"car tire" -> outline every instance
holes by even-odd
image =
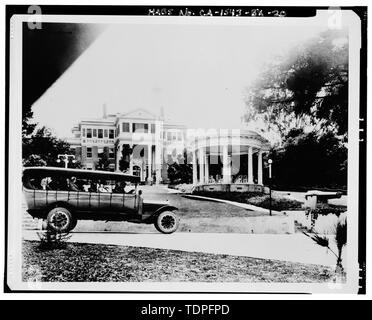
[[[179,219],[177,215],[174,212],[170,211],[163,211],[158,215],[154,224],[156,229],[160,232],[164,234],[170,234],[174,232],[178,229],[179,223]]]
[[[54,208],[48,213],[47,218],[47,224],[49,229],[56,232],[65,233],[70,231],[75,227],[77,222],[75,218],[74,218],[69,210],[63,207],[57,207],[55,208]]]

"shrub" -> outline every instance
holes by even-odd
[[[37,233],[40,240],[39,249],[44,250],[65,249],[67,246],[67,241],[71,238],[71,234],[52,231],[51,229],[47,229],[46,231]]]

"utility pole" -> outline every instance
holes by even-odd
[[[273,163],[272,159],[268,159],[269,169],[269,213],[271,217],[272,215],[272,161]]]

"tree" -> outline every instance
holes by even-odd
[[[35,123],[30,123],[30,119],[31,120],[33,116],[33,112],[31,106],[27,106],[23,108],[22,115],[22,138],[24,138],[32,134],[35,129],[36,125]]]
[[[130,163],[130,157],[133,151],[129,144],[123,144],[121,154],[122,155],[120,160],[119,161],[119,170],[122,171],[127,171],[129,167]]]
[[[330,131],[325,134],[320,136],[315,132],[305,132],[301,127],[290,131],[285,138],[285,141],[281,147],[272,148],[269,157],[273,159],[273,184],[278,188],[290,189],[294,190],[300,187],[310,188],[314,187],[341,188],[346,188],[347,182],[347,149],[339,139]]]
[[[44,160],[38,155],[33,154],[27,157],[28,158],[23,159],[23,166],[26,167],[46,166],[47,166],[47,162]]]
[[[348,83],[348,36],[342,31],[327,31],[292,50],[289,55],[282,57],[277,57],[262,73],[254,84],[248,89],[246,97],[246,113],[244,117],[247,122],[254,121],[261,121],[264,131],[274,131],[282,140],[291,128],[308,126],[318,131],[332,131],[337,135],[347,139]]]
[[[99,154],[99,160],[97,165],[97,169],[104,171],[109,171],[110,169],[110,162],[108,154],[109,150],[109,148],[108,147],[104,147],[103,150],[103,152]]]
[[[59,165],[57,161],[58,157],[58,154],[71,154],[70,145],[66,141],[56,138],[48,128],[44,127],[38,129],[30,135],[23,137],[23,143],[22,147],[23,157],[23,165],[28,166],[32,165],[36,162],[40,165],[45,163],[45,165],[52,166],[57,166]]]
[[[177,157],[176,161],[174,161],[168,162],[168,167],[167,171],[169,180],[172,184],[179,183],[190,183],[192,180],[192,165],[187,163],[189,158],[190,160],[190,155],[188,154],[186,149],[184,149],[182,154],[178,154]]]

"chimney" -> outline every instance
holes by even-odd
[[[106,119],[107,117],[107,107],[105,102],[103,105],[103,118]]]

